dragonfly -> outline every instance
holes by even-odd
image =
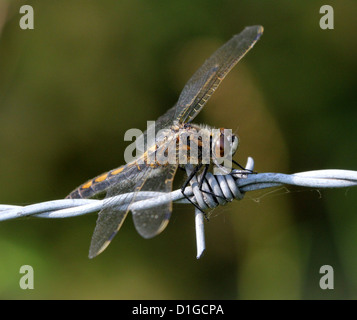
[[[202,109],[228,73],[258,41],[263,32],[263,26],[251,26],[245,28],[242,32],[234,36],[227,42],[213,53],[193,75],[185,85],[178,99],[177,103],[155,122],[155,139],[151,144],[147,143],[146,148],[139,157],[124,165],[100,175],[81,185],[69,194],[67,198],[72,199],[97,197],[104,194],[107,202],[98,215],[89,250],[89,257],[93,258],[105,250],[121,227],[129,211],[131,211],[136,230],[143,238],[151,238],[162,232],[168,224],[172,210],[172,201],[150,209],[130,210],[130,204],[134,202],[137,194],[142,191],[171,192],[174,178],[178,168],[183,166],[175,154],[173,161],[167,161],[167,149],[172,146],[175,151],[184,148],[189,151],[186,159],[196,163],[195,168],[187,178],[181,189],[184,196],[189,199],[185,194],[185,190],[193,176],[203,169],[206,173],[210,163],[203,164],[203,147],[209,150],[208,155],[210,162],[219,165],[216,159],[222,155],[223,146],[228,148],[230,155],[234,155],[238,147],[238,137],[232,133],[228,133],[223,129],[219,129],[218,137],[214,140],[209,126],[196,125],[191,122]],[[131,194],[130,201],[122,201],[125,205],[111,200],[114,196]],[[190,155],[190,151],[195,146],[198,151],[194,155]],[[147,131],[142,136],[146,142]],[[160,155],[166,160],[159,161]]]

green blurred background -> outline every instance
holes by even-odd
[[[326,1],[194,1],[190,0],[162,1],[44,1],[0,1],[0,203],[22,205],[62,198],[87,179],[123,164],[123,152],[128,143],[123,140],[124,133],[131,128],[145,129],[147,120],[154,120],[174,104],[185,82],[212,52],[247,25],[262,24],[265,29],[264,35],[254,48],[229,75],[195,122],[237,130],[242,143],[235,159],[244,164],[248,155],[255,159],[257,171],[290,173],[320,169],[357,169],[356,50],[357,2],[352,0],[330,2],[334,9],[335,30],[323,30],[319,28],[320,8]],[[87,257],[91,235],[95,225],[96,215],[57,220],[31,218],[0,222],[0,298],[7,299],[357,299],[357,189],[315,190],[300,188],[281,188],[248,194],[245,199],[216,210],[206,229],[207,252],[203,258],[196,260],[193,208],[176,204],[169,226],[162,234],[152,240],[144,240],[137,234],[129,217],[120,232],[106,251],[91,261]],[[35,30],[22,30],[19,26],[19,7],[31,3],[35,12]],[[35,290],[21,290],[19,286],[21,265],[32,265],[35,273]],[[335,290],[320,290],[320,267],[327,264],[335,269]],[[178,176],[178,186],[184,177]]]

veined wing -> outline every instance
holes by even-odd
[[[186,123],[192,121],[201,110],[222,81],[228,73],[237,63],[254,45],[259,39],[263,32],[263,26],[251,26],[245,28],[242,32],[236,35],[216,51],[213,54],[196,72],[187,83],[182,91],[176,106],[175,117],[173,118],[181,123]]]
[[[121,227],[130,209],[130,205],[134,202],[139,191],[153,191],[168,192],[172,191],[172,183],[178,165],[171,165],[154,168],[147,165],[131,164],[111,181],[111,186],[108,188],[105,203],[106,207],[99,212],[89,251],[89,257],[92,258],[101,253],[110,243]],[[155,208],[133,212],[133,217],[135,226],[139,234],[146,238],[150,238],[160,233],[167,226],[172,210],[172,203],[170,202]],[[113,197],[121,194],[124,198],[118,203]]]
[[[155,121],[154,124],[149,127],[148,130],[143,133],[136,141],[137,145],[136,144],[136,149],[138,152],[138,156],[139,156],[145,153],[145,151],[150,149],[157,141],[156,140],[157,134],[160,130],[168,128],[172,126],[176,110],[176,105],[175,105],[168,110]],[[152,134],[150,138],[149,137],[150,134]]]
[[[171,126],[174,120],[184,123],[192,121],[201,110],[227,74],[238,62],[254,45],[259,39],[263,32],[263,27],[259,26],[251,26],[244,29],[240,34],[236,35],[219,49],[200,67],[186,84],[181,93],[177,103],[164,114],[158,118],[155,124],[155,134],[160,130]],[[147,130],[142,137],[147,145]],[[146,148],[151,147],[150,142]]]
[[[153,169],[149,166],[132,164],[115,177],[107,191],[106,198],[106,207],[99,212],[94,232],[92,238],[89,253],[89,257],[92,258],[105,250],[121,227],[128,213],[130,204],[134,201],[137,194],[140,190]],[[124,197],[119,204],[112,197],[116,196],[116,195],[129,193],[131,192],[135,193],[130,196]]]
[[[168,224],[172,209],[172,202],[170,202],[150,209],[132,211],[134,224],[136,229],[141,236],[145,238],[151,238],[162,232]],[[178,165],[168,165],[153,170],[155,175],[152,179],[149,175],[141,189],[141,191],[159,191],[168,193],[172,191],[172,184]]]

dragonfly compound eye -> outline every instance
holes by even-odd
[[[238,137],[231,133],[231,131],[226,129],[221,128],[219,137],[216,141],[215,143],[214,150],[216,158],[223,158],[228,157],[234,155],[238,148],[238,141],[239,143]]]

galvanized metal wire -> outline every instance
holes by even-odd
[[[332,169],[303,172],[293,174],[271,173],[259,173],[255,174],[240,170],[234,170],[228,175],[216,176],[208,172],[202,187],[205,192],[201,192],[198,187],[200,177],[192,179],[191,186],[186,187],[185,194],[202,209],[212,208],[243,197],[246,192],[256,190],[286,185],[292,185],[311,188],[340,188],[357,186],[357,171],[347,170],[336,170]],[[69,218],[99,211],[107,206],[108,199],[101,200],[83,199],[64,199],[60,200],[48,201],[25,206],[5,205],[0,205],[0,221],[24,217],[53,218]],[[183,195],[180,189],[169,193],[143,191],[136,195],[135,200],[130,206],[131,210],[149,209],[171,201],[178,203],[190,203]],[[204,240],[204,213],[196,208],[195,215],[197,246],[197,259],[201,256],[205,249]],[[133,193],[115,196],[108,203],[122,205],[124,209],[131,201]],[[246,166],[248,171],[254,169],[254,160],[249,157]],[[187,166],[186,170],[189,175],[192,169]],[[218,196],[210,195],[207,191],[213,193]]]
[[[215,176],[209,173],[206,177],[213,192],[218,195],[222,194],[225,199],[217,197],[215,200],[220,203],[215,203],[211,195],[197,191],[197,186],[187,187],[185,193],[193,198],[191,199],[203,209],[221,205],[234,199],[241,199],[245,192],[285,185],[292,185],[313,188],[339,188],[357,186],[357,171],[347,170],[322,170],[310,171],[292,174],[272,173],[263,173],[251,174],[245,173],[241,170],[233,170],[230,175]],[[26,206],[4,205],[0,205],[0,221],[23,217],[31,216],[43,218],[65,218],[78,216],[98,211],[105,207],[107,201],[103,200],[81,199],[62,199],[60,200],[48,201]],[[169,193],[142,191],[135,198],[135,202],[131,205],[131,209],[148,209],[170,201],[181,203],[190,203],[182,194],[180,189]],[[125,194],[113,197],[116,203],[120,204],[124,198],[123,208],[132,199]],[[252,158],[249,158],[246,168],[252,170],[254,163]]]

